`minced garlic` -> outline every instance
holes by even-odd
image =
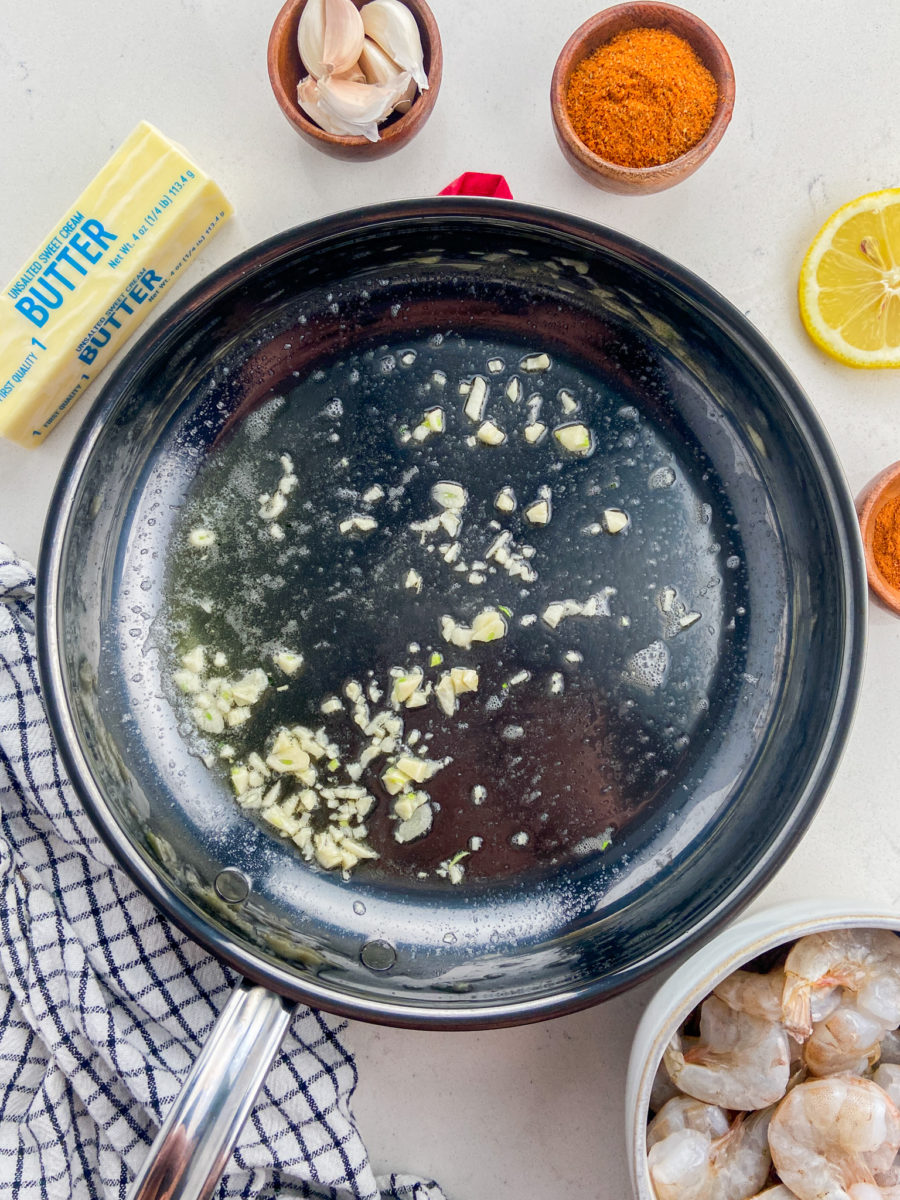
[[[499,510],[506,513],[513,512],[517,506],[517,502],[514,490],[511,486],[503,486],[497,494],[494,501],[494,506]]]
[[[465,649],[470,648],[473,642],[490,642],[504,637],[507,631],[506,622],[497,609],[484,609],[474,619],[470,627],[459,624],[450,615],[444,615],[441,619],[441,634],[446,641]]]
[[[603,526],[606,532],[613,535],[618,533],[625,529],[629,523],[629,517],[624,511],[614,508],[607,508],[602,514],[602,520]]]
[[[593,435],[588,427],[579,423],[570,423],[555,428],[553,432],[555,438],[563,448],[571,453],[581,456],[589,454],[593,448]]]
[[[214,531],[202,527],[198,527],[191,530],[188,535],[188,542],[193,548],[203,549],[207,548],[214,544],[216,540],[216,535]]]
[[[540,353],[527,356],[521,360],[520,367],[523,371],[530,372],[541,372],[547,370],[550,366],[550,357],[545,353]]]
[[[488,388],[487,381],[481,376],[476,376],[472,381],[464,408],[465,415],[474,423],[480,423],[483,419],[488,397]]]
[[[494,446],[499,445],[506,441],[506,433],[492,421],[485,421],[480,425],[476,435],[477,439],[484,444]]]

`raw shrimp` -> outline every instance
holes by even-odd
[[[701,1006],[700,1037],[683,1041],[679,1035],[675,1035],[666,1050],[664,1060],[670,1076],[680,1090],[697,1099],[729,1109],[741,1111],[766,1108],[784,1095],[789,1080],[790,1056],[787,1034],[780,1026],[742,1012],[735,1012],[716,996],[709,996]]]
[[[781,1022],[783,1017],[782,1002],[784,983],[784,968],[778,968],[765,974],[742,970],[735,971],[714,988],[714,993],[736,1011],[742,1011],[772,1022]],[[841,1004],[841,988],[831,987],[811,995],[811,1019],[813,1024],[825,1019]]]
[[[869,1015],[848,1004],[840,1006],[827,1020],[814,1024],[812,1035],[804,1045],[803,1060],[810,1073],[816,1076],[825,1076],[846,1072],[862,1074],[879,1061],[880,1053],[880,1040],[884,1033],[883,1027]]]
[[[723,1109],[717,1106],[705,1103],[688,1096],[678,1095],[668,1101],[648,1125],[647,1134],[647,1145],[648,1149],[677,1130],[690,1129],[698,1131],[711,1138],[718,1138],[727,1133],[731,1123],[729,1117]]]
[[[730,1008],[770,1022],[780,1022],[782,1017],[781,1001],[785,976],[780,968],[767,974],[761,974],[744,970],[736,970],[713,989],[713,993],[726,1003]]]
[[[872,1075],[873,1082],[888,1094],[896,1106],[900,1109],[900,1065],[882,1063]],[[875,1178],[878,1185],[884,1189],[891,1187],[896,1188],[896,1194],[900,1197],[900,1157],[898,1157],[888,1170],[875,1172]]]
[[[771,1114],[770,1110],[748,1116],[739,1115],[726,1133],[715,1140],[692,1128],[676,1131],[654,1145],[648,1153],[648,1165],[657,1200],[743,1200],[761,1187],[768,1175],[771,1161],[767,1143],[767,1131]]]
[[[822,989],[841,986],[855,993],[857,1006],[882,1024],[883,1029],[892,1029],[900,1025],[900,938],[890,930],[868,929],[840,929],[806,936],[797,941],[787,955],[782,1003],[784,1025],[797,1039],[803,1041],[812,1034],[811,997]]]
[[[896,1105],[900,1108],[900,1065],[889,1063],[881,1063],[872,1076],[873,1081],[889,1095]]]
[[[835,1076],[800,1083],[779,1104],[769,1126],[769,1143],[775,1168],[781,1181],[801,1200],[865,1200],[865,1192],[852,1193],[854,1186],[861,1184],[875,1185],[875,1173],[889,1170],[900,1147],[900,1112],[887,1094],[873,1082],[850,1076]]]
[[[794,1194],[784,1184],[778,1184],[754,1195],[747,1200],[796,1200]]]

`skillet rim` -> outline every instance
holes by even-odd
[[[88,412],[62,465],[43,533],[36,586],[36,630],[38,669],[50,727],[74,790],[109,852],[145,896],[203,948],[241,975],[279,994],[346,1017],[407,1028],[484,1029],[541,1020],[571,1013],[621,993],[706,940],[758,894],[801,838],[822,801],[848,740],[862,679],[867,618],[867,592],[861,540],[853,502],[840,463],[823,424],[797,380],[773,347],[732,303],[694,273],[637,240],[591,221],[543,207],[490,198],[447,198],[397,201],[339,213],[278,233],[229,260],[175,301],[141,336],[107,378]],[[760,373],[777,382],[780,396],[803,434],[817,468],[841,551],[845,635],[829,713],[818,756],[786,821],[750,871],[694,925],[650,955],[599,979],[536,998],[473,1004],[462,994],[449,1003],[383,1002],[330,990],[315,978],[295,975],[241,944],[211,917],[181,900],[133,846],[93,781],[68,708],[58,640],[62,552],[77,490],[94,446],[121,397],[150,356],[222,292],[289,255],[334,237],[400,224],[439,223],[442,217],[530,227],[543,234],[583,238],[597,249],[650,272],[683,297],[705,317],[728,330]]]

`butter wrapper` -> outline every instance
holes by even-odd
[[[0,434],[24,446],[36,446],[66,413],[146,317],[153,306],[233,211],[218,186],[179,148],[149,123],[140,123],[0,294]]]

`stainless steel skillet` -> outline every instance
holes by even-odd
[[[280,235],[231,263],[188,294],[135,346],[98,397],[64,468],[45,535],[39,579],[39,654],[47,710],[76,789],[115,856],[148,896],[192,936],[245,977],[200,1068],[189,1126],[181,1104],[154,1178],[173,1172],[173,1144],[188,1148],[197,1178],[185,1195],[211,1188],[296,1001],[357,1017],[409,1026],[473,1028],[548,1017],[595,1002],[639,980],[710,932],[756,892],[788,853],[815,810],[840,754],[860,680],[866,590],[853,508],[829,442],[807,400],[771,349],[730,305],[689,273],[627,238],[573,218],[503,202],[412,201],[340,216]],[[581,707],[575,690],[555,731],[576,730],[593,764],[610,737],[616,744],[612,846],[569,854],[562,839],[533,839],[522,858],[506,849],[461,888],[394,875],[356,874],[348,883],[310,867],[236,811],[227,787],[193,753],[167,689],[159,629],[171,543],[186,497],[204,466],[226,451],[242,421],[276,394],[298,389],[297,464],[312,486],[325,469],[314,423],[303,437],[302,389],[352,356],[374,363],[410,345],[433,348],[437,336],[513,355],[543,348],[581,380],[603,435],[589,469],[612,472],[641,510],[641,533],[613,565],[618,596],[629,596],[631,640],[591,642]],[[634,724],[628,662],[666,630],[647,563],[666,564],[690,599],[707,580],[708,616],[697,655],[672,653],[671,679],[691,698],[687,749],[672,749],[681,734],[659,694]],[[417,414],[422,395],[398,385],[356,423],[359,463],[385,452],[379,421]],[[564,589],[595,553],[580,543],[574,566],[570,543],[547,544],[542,577]],[[655,491],[637,492],[639,472],[661,464],[685,484],[677,522]],[[644,463],[627,443],[624,422],[635,421],[663,457]],[[392,606],[383,603],[369,620],[369,636],[399,637]],[[208,1156],[196,1148],[213,1111],[219,1123]],[[479,466],[470,483],[487,495],[495,480]]]

